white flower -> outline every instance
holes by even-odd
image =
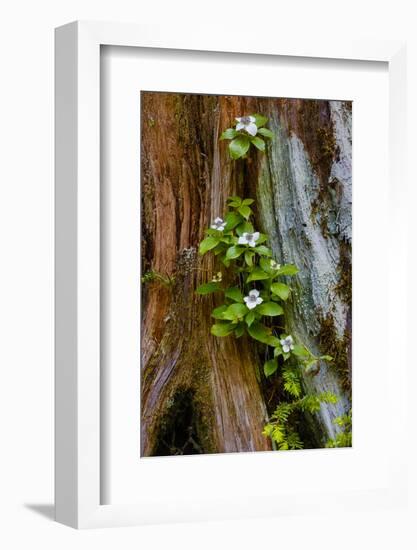
[[[284,353],[288,353],[292,350],[294,349],[293,339],[291,335],[290,335],[285,338],[286,339],[281,339],[280,342],[281,345]]]
[[[212,229],[217,229],[215,230],[223,231],[226,225],[226,221],[225,223],[222,218],[218,217],[214,220],[214,221],[211,226]]]
[[[241,235],[238,240],[238,244],[246,244],[252,247],[256,246],[256,242],[259,238],[261,233],[257,232],[251,233],[246,232]]]
[[[254,289],[249,292],[249,295],[244,297],[244,301],[249,309],[252,309],[263,302],[263,300],[259,295],[259,291],[255,289]]]
[[[217,272],[217,274],[212,278],[212,282],[221,282],[222,280],[222,272]]]
[[[281,265],[274,260],[272,258],[270,261],[270,265],[271,269],[276,270],[280,269],[281,267]]]
[[[257,127],[255,123],[256,119],[252,116],[246,116],[242,117],[237,117],[236,120],[239,123],[235,126],[237,131],[244,130],[249,134],[253,136],[257,135]]]

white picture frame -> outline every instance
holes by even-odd
[[[289,42],[267,32],[261,33],[249,45],[245,38],[201,28],[190,29],[188,36],[179,35],[171,28],[107,23],[75,22],[56,29],[56,360],[56,521],[78,528],[116,526],[192,519],[253,516],[250,506],[230,507],[230,503],[212,502],[185,518],[174,502],[167,499],[165,509],[157,514],[155,506],[144,509],[133,504],[101,505],[100,488],[100,262],[100,49],[102,45],[188,50],[343,60],[378,61],[388,63],[389,77],[389,117],[390,185],[399,191],[405,188],[405,43],[380,40],[353,42],[324,42],[299,39]],[[396,447],[389,457],[388,485],[382,490],[369,490],[354,494],[339,494],[339,501],[345,506],[399,505],[405,497],[404,450],[401,432]],[[314,502],[315,511],[326,508],[326,494],[291,495],[284,503],[277,503],[261,515],[308,511]],[[404,353],[398,352],[396,371],[395,421],[398,426],[405,425],[406,362]],[[398,241],[405,230],[403,225],[404,205],[393,203],[392,216],[396,223],[393,237]],[[390,314],[405,319],[405,296],[389,303]]]

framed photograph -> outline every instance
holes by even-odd
[[[76,528],[266,516],[322,510],[401,506],[406,497],[404,441],[406,372],[405,347],[405,298],[395,290],[405,283],[405,251],[398,247],[403,235],[404,144],[405,44],[381,41],[343,43],[289,42],[261,32],[251,44],[224,33],[215,38],[203,28],[179,37],[173,30],[120,24],[75,22],[56,29],[56,520]],[[395,433],[396,446],[387,444],[387,433]]]

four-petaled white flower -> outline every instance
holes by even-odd
[[[274,260],[272,258],[270,261],[270,265],[271,269],[276,270],[280,269],[281,267],[281,265]]]
[[[222,280],[222,272],[217,272],[217,274],[212,278],[212,282],[221,282]]]
[[[239,237],[238,242],[238,244],[246,244],[252,247],[256,246],[256,242],[259,238],[261,233],[257,232],[252,233],[246,232],[245,232]]]
[[[263,302],[263,299],[258,295],[260,294],[258,290],[254,289],[249,292],[249,295],[244,297],[244,302],[245,300],[246,306],[250,309],[252,309]]]
[[[211,226],[212,229],[217,229],[215,230],[223,231],[226,225],[226,221],[225,223],[222,218],[218,217],[214,220],[214,221]]]
[[[291,335],[290,335],[285,338],[286,339],[281,339],[280,342],[281,345],[284,353],[288,353],[294,349],[293,339]]]
[[[237,117],[236,119],[237,123],[236,128],[237,131],[243,130],[247,132],[249,134],[253,136],[257,134],[258,129],[255,123],[256,119],[252,116],[245,116],[243,117]]]

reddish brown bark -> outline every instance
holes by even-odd
[[[200,297],[194,293],[197,285],[210,279],[217,268],[209,256],[202,258],[197,254],[198,245],[211,221],[223,211],[228,196],[244,192],[244,162],[233,165],[227,156],[226,144],[218,145],[218,139],[221,132],[244,108],[238,98],[199,96],[142,93],[142,273],[153,271],[170,278],[169,284],[156,280],[143,284],[142,354],[142,421],[141,425],[142,455],[151,455],[170,446],[167,430],[184,429],[188,426],[176,426],[186,398],[188,410],[186,421],[192,424],[193,438],[203,452],[225,452],[267,450],[271,446],[261,432],[266,420],[266,411],[257,376],[258,362],[254,349],[244,338],[237,340],[232,338],[218,339],[210,334],[211,310],[215,305],[212,297]]]

